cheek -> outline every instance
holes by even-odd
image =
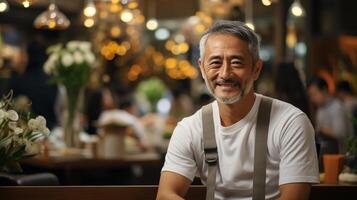
[[[206,77],[211,80],[212,79],[218,78],[217,77],[219,73],[218,70],[216,70],[210,69],[212,70],[207,70],[206,73]]]

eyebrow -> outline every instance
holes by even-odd
[[[233,55],[228,57],[231,59],[235,59],[244,60],[244,57],[240,55]],[[214,55],[210,57],[209,56],[208,61],[210,61],[215,59],[219,59],[223,58],[219,55]]]
[[[240,55],[233,55],[229,57],[231,58],[229,59],[233,59],[244,60],[244,57]]]
[[[221,56],[217,55],[212,55],[214,56],[210,56],[208,59],[208,61],[209,61],[216,59],[221,59]]]

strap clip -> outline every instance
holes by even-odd
[[[207,164],[211,165],[215,165],[217,163],[218,159],[217,148],[211,148],[207,149],[204,149],[205,155],[205,160]]]

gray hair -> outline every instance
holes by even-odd
[[[213,24],[202,36],[200,40],[199,46],[200,54],[200,59],[202,59],[203,58],[205,49],[205,45],[208,39],[208,37],[214,34],[228,34],[233,35],[238,37],[244,41],[246,41],[248,44],[249,51],[252,57],[254,65],[259,59],[260,39],[258,35],[251,29],[243,23],[239,21],[220,20]]]

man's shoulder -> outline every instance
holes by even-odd
[[[266,98],[271,99],[273,103],[272,104],[272,109],[274,109],[274,113],[277,114],[286,114],[286,112],[289,112],[295,114],[300,114],[304,112],[300,110],[300,109],[289,103],[272,97],[266,96],[259,94],[258,95],[261,99],[262,97]]]
[[[284,121],[295,119],[297,117],[302,115],[307,117],[307,115],[302,111],[300,109],[289,103],[278,99],[262,95],[258,95],[262,98],[262,97],[271,99],[273,103],[272,104],[271,119],[276,119],[281,123]]]

